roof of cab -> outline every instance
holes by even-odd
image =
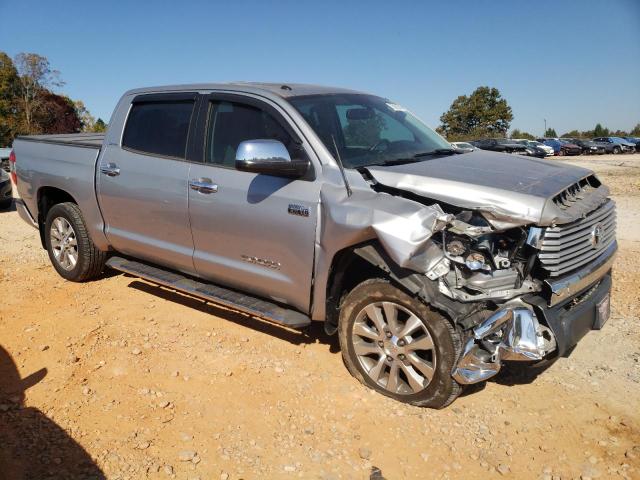
[[[210,90],[221,90],[236,91],[250,93],[268,93],[276,95],[283,98],[288,98],[300,96],[330,94],[363,94],[364,92],[341,88],[308,84],[288,83],[237,82],[230,82],[228,83],[210,83],[160,86],[139,88],[130,90],[125,94],[140,94],[156,92],[176,92]]]

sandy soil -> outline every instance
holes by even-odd
[[[640,267],[640,154],[567,160],[594,168],[611,188],[618,205],[620,250],[616,264],[611,319],[604,329],[585,337],[569,358],[561,359],[543,371],[517,370],[502,373],[483,388],[472,389],[446,410],[436,411],[406,406],[366,390],[344,369],[335,339],[324,336],[319,326],[304,334],[275,327],[124,275],[108,273],[99,280],[83,284],[64,282],[53,270],[35,232],[13,212],[0,212],[0,391],[14,390],[14,394],[0,394],[0,477],[18,478],[30,471],[33,478],[106,478],[113,479],[161,478],[195,479],[318,478],[322,479],[409,478],[640,478],[640,340],[639,325]]]

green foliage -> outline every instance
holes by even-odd
[[[582,133],[577,130],[572,130],[561,135],[561,138],[581,138],[583,137],[583,133]]]
[[[593,136],[596,137],[600,137],[609,136],[610,132],[608,128],[604,128],[599,122],[595,127],[593,131]]]
[[[95,122],[93,132],[101,133],[106,132],[107,128],[107,124],[100,118],[97,118],[99,119]]]
[[[51,89],[65,85],[60,79],[59,72],[51,68],[47,58],[34,53],[18,53],[13,61],[5,52],[0,52],[0,146],[9,146],[17,135],[43,133],[73,133],[85,128],[85,123],[93,127],[93,118],[81,102],[74,102],[67,97],[54,93]],[[103,122],[98,128],[105,128]]]
[[[438,131],[452,141],[484,137],[501,137],[506,135],[513,117],[512,111],[506,100],[502,98],[500,92],[495,88],[480,86],[470,96],[462,95],[455,99],[448,111],[440,117],[441,124]]]
[[[21,112],[17,101],[17,97],[19,86],[19,80],[17,71],[10,57],[5,52],[0,52],[0,147],[6,146],[10,145],[16,134],[21,133],[21,127],[20,123],[21,117]]]
[[[557,138],[557,134],[554,128],[547,128],[547,129],[545,132],[544,137],[551,138]]]
[[[510,138],[515,139],[520,139],[535,140],[536,137],[531,134],[527,132],[520,131],[519,129],[515,129],[510,133]]]
[[[640,136],[640,123],[639,123],[635,125],[635,126],[630,132],[630,136],[634,136],[636,137]]]

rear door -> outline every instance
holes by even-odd
[[[188,211],[188,181],[190,164],[185,160],[191,126],[195,121],[196,94],[191,93],[140,95],[134,98],[126,121],[120,144],[108,144],[100,160],[97,178],[98,199],[105,223],[105,233],[113,247],[120,252],[189,273],[194,273],[192,257],[193,248]]]
[[[235,170],[235,154],[240,141],[260,139],[275,139],[284,143],[292,156],[312,154],[299,145],[300,137],[294,125],[285,120],[286,115],[277,105],[248,96],[225,94],[215,94],[202,100],[199,126],[202,130],[203,163],[193,163],[190,174],[189,209],[194,246],[193,261],[199,276],[232,287],[287,304],[305,312],[309,311],[320,182],[314,178],[313,168],[304,179],[292,179]]]

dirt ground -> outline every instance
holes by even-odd
[[[320,326],[304,334],[275,327],[128,276],[107,272],[100,280],[83,284],[66,283],[54,272],[34,230],[20,220],[15,211],[0,212],[0,389],[16,391],[0,399],[0,477],[11,480],[31,471],[31,478],[210,479],[314,478],[324,479],[485,478],[640,478],[640,266],[640,155],[583,157],[567,161],[593,168],[611,188],[618,205],[619,252],[615,269],[611,319],[602,331],[587,334],[569,358],[562,358],[543,371],[517,370],[503,372],[484,387],[470,390],[447,409],[438,411],[406,406],[369,391],[349,375],[343,365],[335,338],[325,337]]]

